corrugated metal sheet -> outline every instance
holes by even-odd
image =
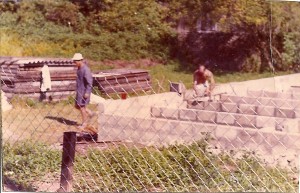
[[[41,66],[45,64],[50,65],[72,65],[73,63],[74,62],[70,59],[64,58],[42,58],[24,57],[0,57],[0,65],[4,65],[11,66],[15,65],[20,67]]]

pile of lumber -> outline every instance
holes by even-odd
[[[94,82],[94,86],[98,87],[99,91],[106,94],[119,93],[134,93],[138,91],[146,91],[151,89],[151,82],[149,72],[145,70],[135,69],[114,69],[112,70],[104,70],[93,74]]]
[[[9,100],[16,96],[23,97],[32,99],[45,100],[60,100],[67,99],[70,95],[74,95],[76,86],[76,67],[70,59],[44,58],[33,58],[29,57],[25,58],[7,57],[0,57],[1,74],[1,88],[5,93]],[[52,89],[45,93],[41,93],[41,69],[44,65],[48,65],[50,73]]]

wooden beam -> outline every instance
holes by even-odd
[[[73,177],[73,169],[75,154],[76,136],[76,132],[64,132],[63,139],[63,148],[62,159],[61,172],[60,187],[58,191],[59,192],[70,192],[72,191]]]

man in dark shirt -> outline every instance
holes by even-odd
[[[76,98],[75,103],[76,101],[75,107],[80,110],[82,118],[82,123],[81,127],[83,127],[83,128],[88,125],[87,124],[88,120],[95,114],[90,110],[85,107],[89,104],[89,103],[92,90],[93,78],[90,70],[86,63],[83,61],[83,57],[80,53],[76,53],[72,59],[78,68],[77,72],[76,89]]]

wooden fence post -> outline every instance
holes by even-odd
[[[58,191],[59,192],[71,192],[72,188],[72,184],[73,178],[72,174],[73,172],[73,167],[75,154],[76,136],[76,132],[64,132],[63,139],[63,148],[62,159],[61,172],[60,187]]]

